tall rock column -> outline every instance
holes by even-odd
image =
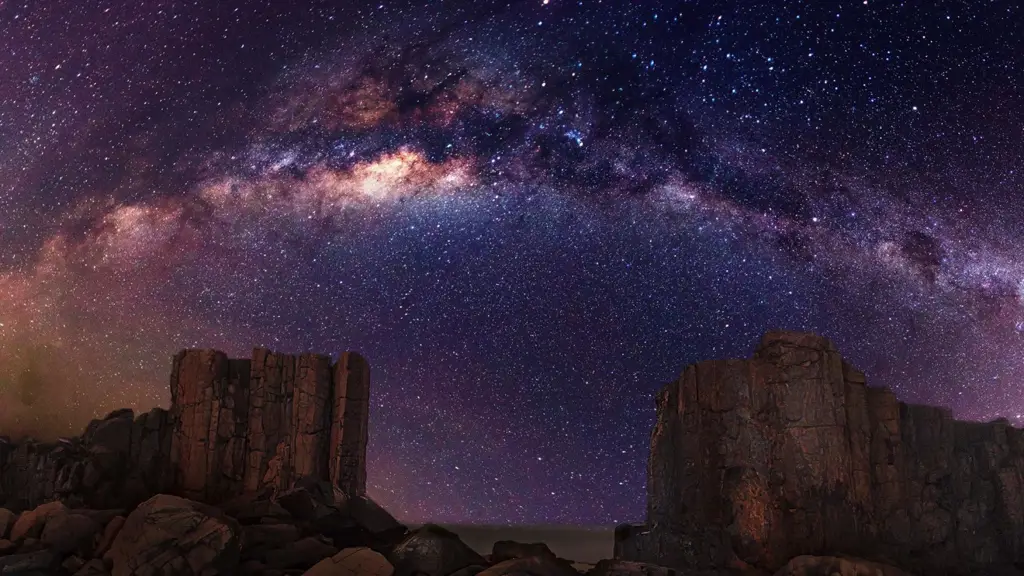
[[[366,490],[366,450],[368,435],[369,389],[370,378],[369,365],[363,357],[353,352],[344,352],[334,367],[333,389],[333,405],[330,432],[329,480],[350,495],[363,495]]]
[[[292,418],[291,459],[290,471],[293,478],[312,475],[321,478],[328,478],[333,384],[332,386],[331,361],[329,357],[312,354],[304,354],[298,358],[297,370],[292,407]]]
[[[244,488],[246,492],[255,493],[266,487],[276,490],[287,487],[289,472],[286,468],[291,459],[291,434],[293,423],[293,402],[296,368],[296,356],[277,354],[265,349],[254,349],[252,358],[249,396],[247,466],[244,477]]]
[[[231,361],[221,352],[210,350],[187,350],[179,353],[174,358],[171,377],[172,415],[173,422],[170,457],[175,486],[188,497],[206,501],[218,500],[239,490],[244,466],[244,446],[247,423],[248,377],[248,361]]]

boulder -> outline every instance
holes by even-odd
[[[37,538],[25,538],[18,547],[18,553],[28,553],[38,551],[44,549],[45,547],[41,541]]]
[[[454,572],[448,576],[476,576],[487,568],[487,566],[481,565],[471,565]]]
[[[0,508],[0,539],[7,538],[11,529],[13,526],[17,518],[16,514],[9,510],[4,508]]]
[[[231,574],[237,566],[240,555],[240,528],[237,522],[212,507],[171,495],[157,495],[144,502],[130,514],[103,559],[111,563],[113,576],[133,576],[137,574],[189,574],[200,575]]]
[[[23,512],[15,522],[11,530],[9,539],[15,542],[20,542],[27,538],[39,538],[48,519],[54,516],[67,513],[67,508],[61,501],[53,501],[41,505],[30,511]]]
[[[93,559],[88,562],[76,572],[74,572],[74,576],[109,576],[110,572],[103,561],[99,559]]]
[[[14,543],[9,540],[4,539],[0,539],[0,556],[4,556],[12,553],[18,549],[18,545]]]
[[[86,563],[81,557],[74,555],[68,557],[61,563],[61,567],[66,574],[74,574],[84,567]]]
[[[792,559],[781,569],[775,573],[775,576],[911,576],[908,573],[888,565],[877,563],[855,558],[803,555]]]
[[[288,522],[294,520],[291,514],[277,502],[253,493],[252,495],[243,495],[230,500],[219,506],[227,515],[233,517],[242,525],[256,524],[272,522]]]
[[[686,570],[678,570],[646,563],[613,559],[606,559],[600,561],[587,572],[587,576],[724,576],[728,575],[743,576],[758,574],[757,572],[742,572],[738,570],[702,570],[698,569]]]
[[[11,555],[0,558],[0,574],[20,575],[41,574],[51,573],[57,570],[61,561],[60,556],[49,550],[40,550],[35,552]]]
[[[493,544],[490,558],[491,562],[497,563],[512,559],[536,556],[541,556],[554,558],[555,554],[543,543],[523,543],[507,541],[498,541]]]
[[[573,568],[570,562],[547,556],[532,556],[507,560],[498,563],[481,572],[476,576],[517,576],[525,574],[532,576],[579,576],[578,572]]]
[[[282,569],[301,568],[308,569],[322,560],[338,553],[338,549],[317,537],[309,537],[290,543],[279,549],[267,552],[264,556],[266,565],[271,568]]]
[[[418,574],[424,576],[447,576],[467,566],[488,564],[485,559],[461,541],[457,535],[438,526],[428,524],[408,535],[391,553],[388,559],[395,569],[395,576],[413,576]]]
[[[299,540],[301,535],[300,531],[296,526],[288,524],[263,524],[259,525],[242,526],[242,549],[244,554],[246,550],[255,549],[271,550],[281,548]]]
[[[329,558],[323,559],[304,574],[304,576],[393,576],[394,568],[384,556],[366,547],[345,549]]]
[[[86,555],[91,554],[95,537],[100,533],[101,526],[87,516],[74,513],[57,514],[46,522],[40,539],[44,546],[61,555],[71,554],[76,552]]]
[[[336,504],[342,515],[350,518],[358,525],[377,537],[386,539],[400,536],[395,542],[401,541],[408,529],[396,520],[392,515],[371,499],[365,496],[346,496]]]
[[[123,516],[116,516],[106,524],[103,532],[98,541],[94,553],[95,557],[102,557],[110,548],[114,540],[124,525],[126,518]]]

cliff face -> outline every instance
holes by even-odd
[[[174,357],[171,380],[171,410],[156,409],[136,417],[130,410],[117,411],[90,424],[82,436],[53,443],[20,442],[15,444],[0,438],[0,506],[21,510],[58,497],[78,501],[92,508],[130,508],[157,493],[167,492],[214,504],[245,493],[276,493],[288,489],[294,481],[307,475],[329,481],[351,495],[365,494],[365,459],[368,414],[369,366],[359,354],[345,352],[335,364],[329,357],[309,354],[294,357],[256,348],[251,359],[234,360],[214,350],[184,350]]]
[[[645,526],[624,526],[617,529],[616,556],[680,568],[747,566],[774,571],[797,555],[851,554],[941,574],[965,574],[982,568],[1024,562],[1024,433],[1002,421],[985,424],[955,421],[948,410],[900,403],[889,390],[866,387],[863,374],[844,361],[829,341],[811,334],[767,333],[752,359],[703,362],[686,368],[679,380],[666,386],[657,397],[657,422],[652,435],[648,477],[648,518]]]

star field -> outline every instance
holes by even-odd
[[[690,362],[748,355],[762,332],[776,327],[824,333],[877,385],[889,386],[905,401],[947,405],[961,418],[1024,421],[1024,157],[1024,12],[1012,2],[636,2],[537,0],[496,4],[481,2],[15,2],[0,0],[0,392],[0,430],[9,434],[68,435],[111,408],[166,406],[170,355],[184,347],[215,347],[239,356],[260,345],[286,352],[360,350],[373,369],[369,459],[370,495],[404,521],[605,524],[643,518],[647,450],[656,390]]]

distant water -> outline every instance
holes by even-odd
[[[544,542],[557,556],[581,563],[595,563],[599,560],[612,557],[614,537],[614,527],[584,527],[548,525],[528,526],[519,525],[511,526],[439,524],[445,528],[459,535],[464,542],[482,555],[490,554],[494,542],[502,540],[511,540],[524,543]]]

